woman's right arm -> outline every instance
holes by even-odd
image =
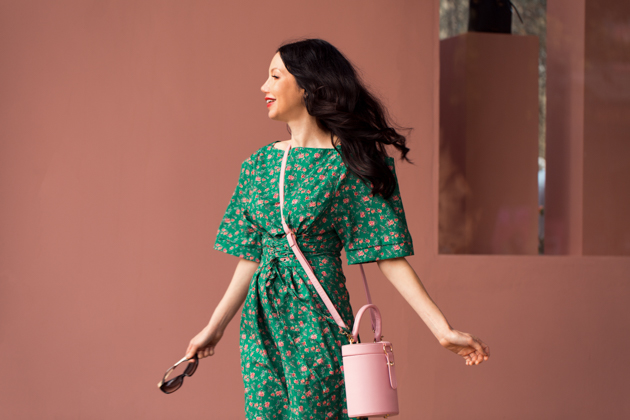
[[[252,277],[260,263],[241,258],[237,265],[232,279],[223,297],[215,309],[207,326],[191,340],[186,351],[186,357],[191,358],[196,352],[199,358],[203,358],[214,354],[214,348],[222,336],[225,329],[236,313],[245,301]]]

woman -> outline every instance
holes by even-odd
[[[289,246],[281,223],[278,184],[282,157],[290,144],[285,176],[283,215],[288,226],[296,231],[299,246],[347,326],[352,326],[354,321],[339,253],[344,247],[349,265],[374,261],[427,325],[441,345],[464,358],[466,365],[477,365],[489,357],[489,348],[480,339],[452,328],[427,293],[419,279],[404,257],[413,254],[413,245],[407,226],[392,157],[387,156],[385,145],[394,145],[406,160],[405,138],[389,126],[382,105],[364,87],[351,64],[334,46],[320,39],[307,39],[281,46],[272,59],[267,80],[261,88],[267,103],[269,118],[287,123],[292,139],[272,143],[259,149],[242,163],[239,181],[218,231],[215,249],[240,257],[232,281],[206,327],[190,341],[186,355],[211,356],[227,325],[244,302],[240,327],[241,364],[245,390],[245,409],[248,419],[347,419],[341,350],[347,339],[330,314]]]

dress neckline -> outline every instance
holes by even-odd
[[[327,147],[327,148],[307,147],[297,146],[293,146],[292,149],[302,149],[319,150],[317,151],[324,150],[336,150],[338,149]],[[284,153],[287,149],[280,149],[275,147],[275,144],[280,142],[279,141],[275,141],[269,145],[271,148]]]

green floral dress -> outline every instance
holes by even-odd
[[[346,404],[341,347],[348,339],[334,320],[289,246],[281,223],[278,182],[284,151],[274,147],[275,142],[259,149],[242,163],[239,180],[218,231],[214,248],[229,254],[260,263],[253,276],[241,316],[240,331],[241,365],[245,391],[245,410],[247,419],[348,419]],[[346,167],[337,149],[293,147],[289,153],[285,174],[285,200],[284,217],[289,227],[296,230],[298,244],[346,325],[352,328],[354,317],[345,283],[340,254],[343,247],[349,265],[391,258],[413,255],[413,247],[398,186],[390,199],[371,195],[371,188]],[[388,157],[390,169],[395,173],[394,158]]]

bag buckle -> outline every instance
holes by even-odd
[[[393,366],[395,362],[391,361],[390,360],[389,353],[387,352],[386,347],[389,347],[392,354],[393,354],[393,347],[390,342],[389,344],[383,344],[383,350],[386,356],[387,363],[389,366]]]

